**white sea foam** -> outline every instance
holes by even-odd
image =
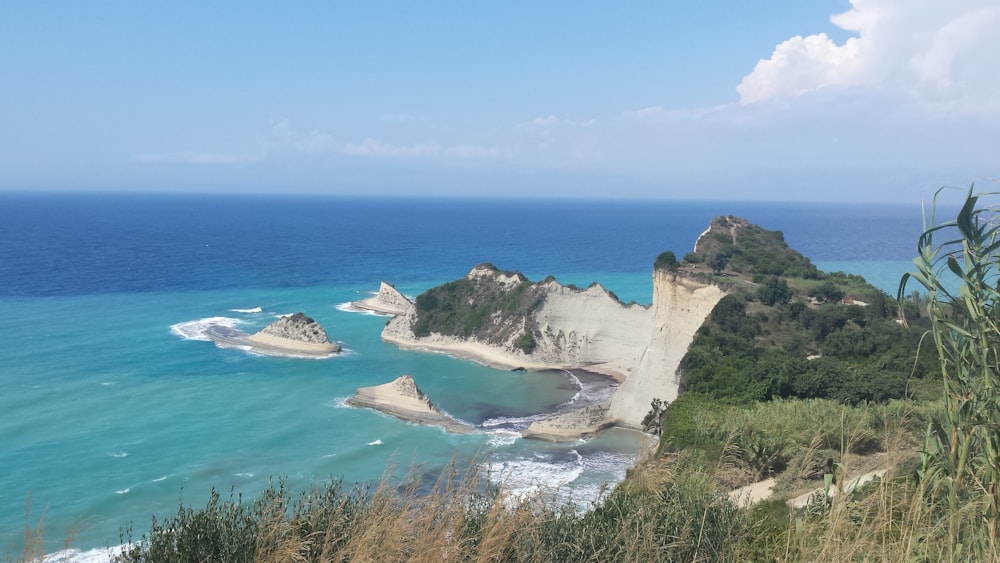
[[[335,306],[336,309],[343,312],[363,314],[380,317],[389,317],[393,316],[392,314],[373,311],[372,310],[355,307],[352,302],[344,302],[346,303],[341,303]]]
[[[119,458],[124,458],[128,456],[128,452],[124,451],[116,451],[118,452],[110,453],[109,455],[110,457]]]
[[[569,450],[570,458],[557,459],[550,454],[535,453],[533,458],[521,458],[492,462],[487,467],[491,481],[501,486],[516,498],[540,497],[549,500],[553,500],[562,505],[573,503],[582,510],[601,500],[609,487],[608,483],[617,483],[624,479],[626,468],[634,463],[636,456],[603,452],[582,455],[576,450]]]
[[[375,441],[367,443],[367,445],[372,446],[379,445],[383,445],[383,441],[379,439],[376,439]]]
[[[346,402],[349,397],[338,397],[326,403],[328,407],[329,406],[335,408],[351,408]]]
[[[98,548],[86,550],[74,549],[68,549],[44,555],[41,559],[41,563],[109,563],[115,557],[120,556],[129,544],[120,545],[108,548]]]
[[[521,434],[518,432],[500,429],[500,430],[488,431],[488,444],[492,447],[498,447],[511,445],[521,438]]]
[[[126,487],[126,488],[114,491],[117,493],[115,494],[126,494],[130,492],[130,487]]]
[[[254,473],[246,472],[237,472],[239,473],[234,473],[233,476],[250,479],[248,478],[252,478],[256,475]]]
[[[517,459],[491,462],[488,466],[489,478],[511,494],[514,498],[530,498],[540,496],[544,498],[558,498],[558,494],[561,489],[577,480],[583,473],[585,468],[581,457],[574,462],[555,461],[544,455],[541,459]]]
[[[553,413],[541,413],[522,417],[499,417],[489,418],[483,421],[479,426],[484,429],[489,430],[502,430],[519,431],[525,429],[532,423],[549,417]]]
[[[249,314],[262,313],[263,309],[259,306],[251,308],[245,309],[234,308],[229,310],[233,312]]]
[[[152,481],[153,482],[161,482],[167,479],[168,477],[169,476],[165,475],[158,478],[154,478]]]
[[[115,382],[111,381],[105,381],[101,382],[102,387],[103,386],[111,386],[115,384]]]
[[[212,341],[206,332],[211,326],[222,326],[233,329],[243,322],[239,319],[227,317],[209,317],[175,324],[170,327],[171,332],[177,336],[187,340]]]

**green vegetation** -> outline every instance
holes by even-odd
[[[705,324],[700,328],[682,363],[684,390],[731,403],[749,403],[781,398],[822,398],[850,404],[897,399],[917,390],[927,390],[922,378],[934,371],[933,353],[928,349],[919,350],[918,341],[930,325],[926,319],[919,319],[919,310],[911,311],[912,323],[907,328],[897,323],[895,301],[860,277],[841,273],[823,274],[804,257],[787,247],[780,232],[766,230],[734,217],[719,217],[699,241],[697,254],[706,256],[708,267],[716,271],[718,256],[726,257],[723,278],[730,293],[718,303]],[[687,265],[697,273],[697,263]]]
[[[676,273],[680,266],[675,254],[673,251],[665,251],[657,257],[654,263],[654,268],[657,269]]]
[[[473,277],[468,276],[433,288],[419,295],[415,302],[416,315],[411,329],[417,337],[423,337],[433,333],[470,338],[493,343],[503,343],[513,339],[515,347],[526,353],[531,353],[535,347],[533,319],[531,315],[541,303],[542,293],[540,287],[516,272],[501,272],[491,265],[483,264],[475,268],[488,270],[492,275]],[[502,275],[519,281],[512,287],[501,283],[496,279]]]
[[[705,262],[719,275],[725,268],[737,273],[757,273],[766,275],[814,278],[819,276],[819,272],[808,259],[786,245],[782,231],[767,230],[736,217],[730,216],[722,216],[713,220],[708,232],[699,239],[696,252],[684,257],[685,261],[691,263]]]
[[[934,217],[918,243],[917,271],[907,275],[900,284],[899,297],[902,301],[909,279],[913,279],[929,293],[928,313],[942,381],[946,409],[927,426],[922,461],[918,475],[928,499],[927,510],[932,517],[947,518],[947,544],[953,560],[1000,553],[1000,395],[1000,306],[1000,287],[997,282],[1000,262],[1000,227],[996,208],[978,207],[979,197],[970,190],[956,220],[934,225]],[[947,242],[935,247],[937,235],[946,237]]]

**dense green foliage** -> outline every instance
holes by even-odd
[[[654,263],[654,268],[657,269],[673,272],[677,272],[679,268],[680,264],[678,261],[674,252],[669,250],[660,254],[656,259]]]
[[[852,404],[904,397],[910,381],[933,371],[933,355],[925,348],[918,358],[918,341],[928,327],[916,309],[910,309],[911,327],[900,326],[896,321],[897,308],[892,299],[857,275],[820,273],[806,258],[786,246],[781,232],[765,230],[736,217],[719,217],[699,241],[697,254],[705,256],[709,267],[717,270],[719,256],[725,257],[726,287],[730,293],[718,303],[705,324],[700,328],[682,363],[683,389],[730,402],[749,402],[785,398],[828,398]]]
[[[819,272],[809,260],[786,245],[782,231],[767,230],[736,217],[722,216],[713,220],[708,233],[699,239],[697,252],[685,257],[685,261],[695,263],[705,261],[718,274],[725,268],[737,273],[755,273],[767,275],[815,278],[819,276]]]
[[[487,268],[497,275],[516,276],[522,280],[511,289],[495,281],[494,277],[464,277],[433,288],[419,295],[415,301],[416,316],[411,329],[419,338],[434,333],[467,338],[473,337],[489,342],[504,342],[511,338],[515,339],[514,346],[526,353],[533,351],[535,346],[534,328],[531,313],[541,304],[542,292],[538,286],[514,272],[500,272],[490,265],[483,265],[476,268]],[[503,313],[497,319],[495,313]]]
[[[792,397],[807,398],[829,398],[853,404],[865,401],[883,401],[904,396],[909,377],[922,377],[932,369],[933,359],[928,349],[916,357],[921,331],[903,327],[871,306],[828,304],[810,306],[801,301],[769,305],[748,302],[743,294],[732,294],[725,297],[714,309],[705,325],[699,330],[682,364],[685,391],[708,394],[719,399],[742,402]]]

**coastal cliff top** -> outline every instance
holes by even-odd
[[[816,278],[821,273],[809,259],[789,246],[780,230],[767,230],[742,218],[730,215],[723,215],[715,218],[697,240],[693,252],[683,257],[687,264],[702,264],[718,273],[725,271],[747,275],[755,274],[804,278]]]

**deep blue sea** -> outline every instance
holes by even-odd
[[[921,223],[920,206],[720,202],[390,199],[322,197],[64,194],[4,194],[0,201],[0,560],[19,556],[24,544],[25,510],[30,503],[29,527],[44,517],[45,550],[55,552],[67,545],[84,550],[119,544],[119,528],[131,522],[137,534],[148,528],[152,514],[171,515],[179,503],[203,504],[212,488],[254,496],[272,478],[283,477],[300,489],[334,477],[351,484],[414,471],[430,479],[451,460],[467,464],[477,455],[492,478],[519,490],[552,494],[587,505],[603,486],[620,480],[641,446],[634,433],[613,431],[591,440],[559,445],[519,438],[513,430],[573,399],[580,390],[566,374],[499,371],[442,355],[399,350],[378,338],[386,318],[346,311],[342,304],[368,296],[385,279],[410,296],[460,276],[484,260],[539,280],[550,273],[566,284],[599,281],[626,301],[650,302],[652,262],[665,249],[684,255],[715,215],[734,214],[785,234],[786,240],[822,268],[860,274],[892,294],[914,254]],[[262,357],[213,345],[199,331],[211,319],[250,332],[298,310],[318,319],[346,353],[324,360]],[[460,437],[342,404],[357,387],[385,383],[406,372],[432,399],[455,417],[493,429]]]

